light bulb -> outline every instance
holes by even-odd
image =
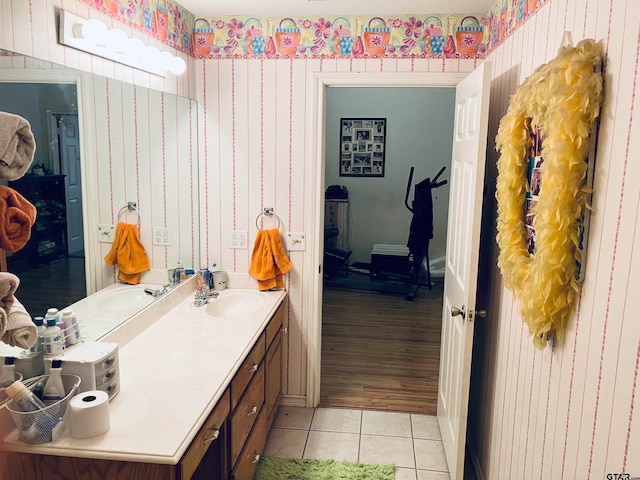
[[[147,46],[144,51],[143,58],[143,62],[147,65],[154,68],[158,68],[160,60],[160,53],[159,49],[153,46]]]
[[[81,30],[81,36],[88,41],[98,46],[106,47],[106,41],[108,30],[105,24],[101,21],[97,19],[89,19],[82,25]],[[74,35],[76,31],[74,27]]]
[[[127,50],[127,44],[128,38],[126,34],[123,30],[116,28],[108,30],[107,37],[108,47],[116,53],[119,54],[125,54]]]
[[[168,70],[173,57],[170,52],[162,51],[159,55],[159,67],[165,70]]]
[[[179,75],[185,72],[186,70],[186,64],[184,60],[183,59],[179,57],[174,57],[176,58],[173,58],[170,64],[168,69],[171,73],[175,75]]]
[[[135,60],[142,60],[146,46],[140,39],[136,38],[129,38],[127,42],[127,46],[126,50],[129,57]]]

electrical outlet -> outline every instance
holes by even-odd
[[[153,227],[153,245],[158,246],[166,246],[171,245],[170,238],[170,233],[169,228],[165,227]]]
[[[232,230],[230,233],[230,249],[247,249],[247,231],[236,230]]]
[[[305,251],[306,249],[305,234],[301,232],[288,232],[286,240],[287,246],[287,250],[292,251]]]
[[[115,225],[98,224],[98,242],[103,243],[113,243],[115,236]]]

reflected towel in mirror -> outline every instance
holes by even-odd
[[[134,224],[129,224],[122,222],[118,222],[116,229],[115,238],[110,251],[104,258],[107,265],[112,265],[116,264],[119,270],[118,275],[118,280],[133,285],[140,283],[140,273],[150,270],[150,266],[148,257],[139,237],[138,226]]]
[[[11,252],[15,252],[23,248],[31,237],[31,229],[36,218],[36,208],[18,192],[11,188],[6,186],[0,185],[0,225],[0,248]]]
[[[25,349],[29,349],[35,344],[37,337],[37,329],[25,307],[14,296],[14,300],[10,308],[6,309],[2,309],[6,315],[6,330],[2,337],[2,341],[9,345]]]
[[[33,134],[29,122],[21,116],[5,112],[0,112],[0,178],[13,181],[22,177],[26,172],[30,166],[33,160],[36,146]]]

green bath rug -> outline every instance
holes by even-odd
[[[252,480],[393,480],[395,476],[395,467],[391,465],[384,465],[364,464],[345,461],[306,459],[295,459],[268,457],[262,457]]]

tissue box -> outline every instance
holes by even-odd
[[[118,344],[106,342],[84,342],[58,358],[62,361],[62,373],[77,375],[82,379],[77,393],[93,390],[103,390],[109,395],[109,399],[113,398],[119,391],[119,377]],[[45,367],[47,371],[50,367],[52,358],[45,358]]]

